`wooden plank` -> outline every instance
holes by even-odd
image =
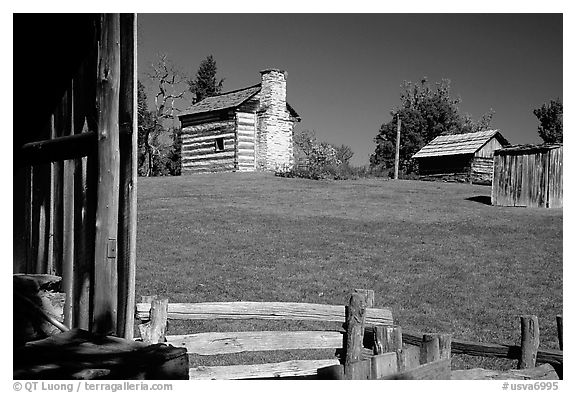
[[[203,154],[196,156],[190,156],[182,157],[182,162],[190,163],[194,163],[199,162],[203,160],[218,159],[225,159],[234,158],[235,152],[233,148],[232,148],[219,152],[208,154]]]
[[[305,376],[316,375],[318,369],[331,366],[339,365],[338,359],[327,359],[323,360],[295,360],[277,363],[272,363],[249,365],[219,366],[203,367],[191,367],[189,373],[190,380],[225,380],[248,379],[275,378]]]
[[[229,131],[225,132],[218,130],[214,130],[213,132],[200,134],[196,135],[192,135],[182,134],[181,139],[182,137],[182,143],[185,144],[195,142],[207,141],[212,140],[219,137],[224,138],[234,138],[234,132]]]
[[[141,324],[138,326],[143,343],[154,344],[165,342],[165,334],[167,326],[167,322],[168,298],[160,298],[154,297],[151,302],[151,318],[147,323]]]
[[[125,136],[120,139],[120,189],[119,212],[118,249],[118,310],[117,335],[129,339],[133,339],[134,329],[135,282],[136,272],[136,237],[137,215],[137,170],[138,144],[137,119],[138,115],[137,100],[137,52],[136,47],[137,23],[136,14],[120,14],[120,39],[121,63],[119,115],[121,134]]]
[[[363,346],[364,329],[366,312],[366,299],[364,295],[359,293],[352,293],[348,304],[345,309],[345,354],[345,373],[348,377],[348,372],[347,367],[352,363],[358,362],[361,358],[361,354]]]
[[[464,354],[474,356],[502,358],[516,359],[520,359],[520,346],[516,345],[474,342],[460,339],[452,338],[451,347],[452,354]],[[563,363],[563,353],[561,350],[547,349],[540,349],[537,354],[537,362],[542,363]],[[423,333],[403,331],[403,341],[408,344],[413,345],[419,345]]]
[[[398,363],[400,372],[416,368],[420,365],[420,347],[418,346],[408,345],[402,349],[399,353],[399,357],[400,361]]]
[[[520,357],[518,365],[518,369],[532,368],[536,366],[536,361],[539,344],[539,329],[538,318],[533,315],[525,315],[520,317],[521,323],[521,346]]]
[[[117,246],[119,183],[119,91],[120,69],[120,23],[118,14],[102,14],[101,20],[99,58],[98,63],[97,104],[99,109],[98,118],[98,173],[94,275],[93,331],[104,334],[115,333],[117,316]]]
[[[420,346],[420,364],[424,364],[434,362],[440,359],[440,355],[439,334],[423,334]]]
[[[74,235],[75,231],[74,222],[74,188],[75,164],[72,160],[64,161],[63,208],[64,215],[63,222],[63,243],[62,290],[66,295],[66,304],[64,310],[64,323],[69,327],[75,326],[73,319],[73,307],[76,301],[74,291],[74,263]]]
[[[259,351],[313,349],[335,349],[343,347],[343,336],[341,332],[321,331],[250,331],[246,332],[215,332],[180,335],[172,335],[166,337],[167,342],[177,347],[186,347],[189,353],[201,355],[212,355]]]
[[[23,165],[34,165],[44,163],[74,159],[86,156],[93,153],[95,149],[97,138],[96,133],[90,132],[85,134],[81,134],[64,136],[52,139],[35,142],[31,142],[23,145],[20,152],[24,160],[20,162]]]
[[[207,303],[170,303],[168,310],[168,319],[175,319],[199,320],[228,319],[243,320],[250,319],[303,320],[341,322],[345,321],[345,306],[307,303],[275,302],[209,302]],[[366,324],[375,325],[385,325],[393,323],[392,312],[387,308],[367,308],[366,313]],[[150,303],[138,303],[136,307],[137,318],[144,320],[149,318]]]
[[[399,370],[398,365],[397,352],[390,352],[373,356],[370,360],[371,362],[371,379],[380,379],[386,376],[398,373]]]
[[[559,345],[560,350],[563,350],[563,317],[562,315],[558,315],[556,316],[557,328],[557,333]]]
[[[397,374],[380,378],[386,380],[447,380],[451,379],[451,359],[442,359],[433,362],[424,364],[410,370]]]
[[[402,331],[400,326],[394,325],[388,326],[374,326],[373,332],[374,342],[374,354],[376,355],[385,353],[398,351],[402,349]]]
[[[439,334],[438,339],[439,337],[439,351],[440,359],[449,359],[451,356],[451,346],[452,338],[450,334]]]
[[[559,378],[554,368],[549,364],[543,364],[537,367],[520,370],[505,370],[507,371],[490,370],[479,368],[464,370],[453,370],[451,376],[451,380],[558,380]]]
[[[344,365],[344,379],[349,380],[367,380],[371,379],[372,363],[370,359],[365,360],[360,360],[349,363]]]

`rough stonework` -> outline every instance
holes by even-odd
[[[189,113],[180,116],[182,127],[182,173],[226,171],[274,171],[292,168],[294,164],[293,131],[296,122],[301,121],[298,115],[286,102],[286,72],[278,69],[261,70],[261,84],[207,98],[191,107]]]
[[[291,119],[286,103],[286,72],[274,69],[261,71],[262,79],[262,88],[260,94],[260,107],[258,110],[260,121],[260,125],[258,146],[259,150],[258,163],[258,168],[266,170],[274,170],[292,167],[294,161],[293,154],[293,129],[294,123]]]

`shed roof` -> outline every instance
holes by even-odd
[[[508,141],[500,134],[498,130],[487,130],[471,133],[448,135],[442,135],[437,137],[415,154],[412,158],[419,158],[441,156],[465,154],[473,154],[484,146],[488,141],[494,137],[498,138],[502,144],[507,145]]]
[[[499,149],[494,152],[495,155],[515,154],[527,154],[547,151],[562,147],[562,144],[521,144],[509,146]]]
[[[179,116],[180,117],[228,109],[236,108],[253,97],[261,91],[261,84],[256,85],[236,90],[205,98],[192,106],[190,108],[187,112]],[[300,118],[294,109],[287,103],[287,108],[292,116],[299,120]]]

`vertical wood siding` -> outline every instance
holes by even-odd
[[[70,60],[76,67],[57,76],[66,83],[57,86],[61,91],[53,92],[54,106],[47,102],[38,103],[40,108],[50,107],[51,113],[33,118],[42,124],[41,131],[36,130],[23,142],[27,144],[42,143],[63,137],[86,135],[95,139],[82,139],[94,142],[81,152],[62,149],[54,152],[49,159],[18,162],[14,172],[24,174],[24,181],[15,182],[15,195],[23,195],[22,201],[14,206],[15,253],[13,273],[46,273],[62,276],[62,288],[66,293],[66,323],[71,327],[92,329],[96,299],[95,294],[95,252],[97,195],[98,165],[98,153],[96,136],[98,111],[96,100],[99,88],[97,84],[98,54],[101,50],[98,33],[99,18],[95,17],[82,27],[89,32],[73,43],[81,43],[81,49],[71,48]],[[128,96],[127,100],[134,102],[134,88],[121,81],[119,97]],[[125,43],[134,44],[134,29],[128,29],[125,36],[121,36],[123,51]],[[126,143],[120,150],[120,156],[133,147],[131,143]],[[26,155],[23,145],[17,144],[19,159]],[[123,74],[122,78],[134,78],[134,69]],[[135,117],[124,126],[136,129]],[[134,313],[127,304],[124,316]],[[116,249],[123,249],[123,241],[119,239]],[[123,53],[129,62],[134,54]],[[112,290],[103,295],[109,298],[113,297]],[[110,329],[114,330],[115,321],[111,321]],[[120,119],[108,119],[118,124]],[[120,25],[127,20],[123,15]],[[116,276],[116,270],[110,274]]]
[[[562,184],[562,147],[549,150],[505,152],[494,155],[494,172],[492,190],[492,205],[505,206],[534,207],[562,207],[562,197],[563,193]]]

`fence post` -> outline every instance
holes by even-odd
[[[366,303],[366,308],[370,308],[374,307],[375,301],[375,294],[374,290],[366,289],[354,289],[354,293],[358,293],[364,296]]]
[[[168,309],[168,298],[159,298],[156,296],[142,296],[142,302],[151,302],[150,314],[150,318],[149,322],[139,325],[140,336],[141,336],[143,342],[149,344],[154,344],[164,342],[167,323]]]
[[[357,366],[352,366],[352,364],[360,361],[362,352],[366,309],[366,299],[364,295],[360,293],[355,292],[351,294],[349,302],[345,309],[345,319],[346,323],[345,332],[345,378],[350,380],[355,373],[354,370]]]
[[[560,350],[563,350],[563,316],[561,315],[557,315],[556,318],[557,326],[557,330],[559,345]]]
[[[402,331],[401,326],[395,325],[390,326],[374,326],[374,355],[378,355],[391,352],[396,352],[398,371],[402,371],[405,367],[404,360],[402,353],[403,344],[402,339]]]
[[[521,350],[520,359],[518,365],[518,369],[533,368],[536,364],[536,360],[539,344],[539,329],[538,318],[533,315],[525,315],[520,317],[521,321]]]
[[[420,364],[424,364],[440,360],[440,353],[439,334],[423,334],[422,341],[420,347]]]
[[[451,348],[452,338],[451,334],[440,334],[439,337],[439,343],[440,359],[450,359],[451,357]]]

